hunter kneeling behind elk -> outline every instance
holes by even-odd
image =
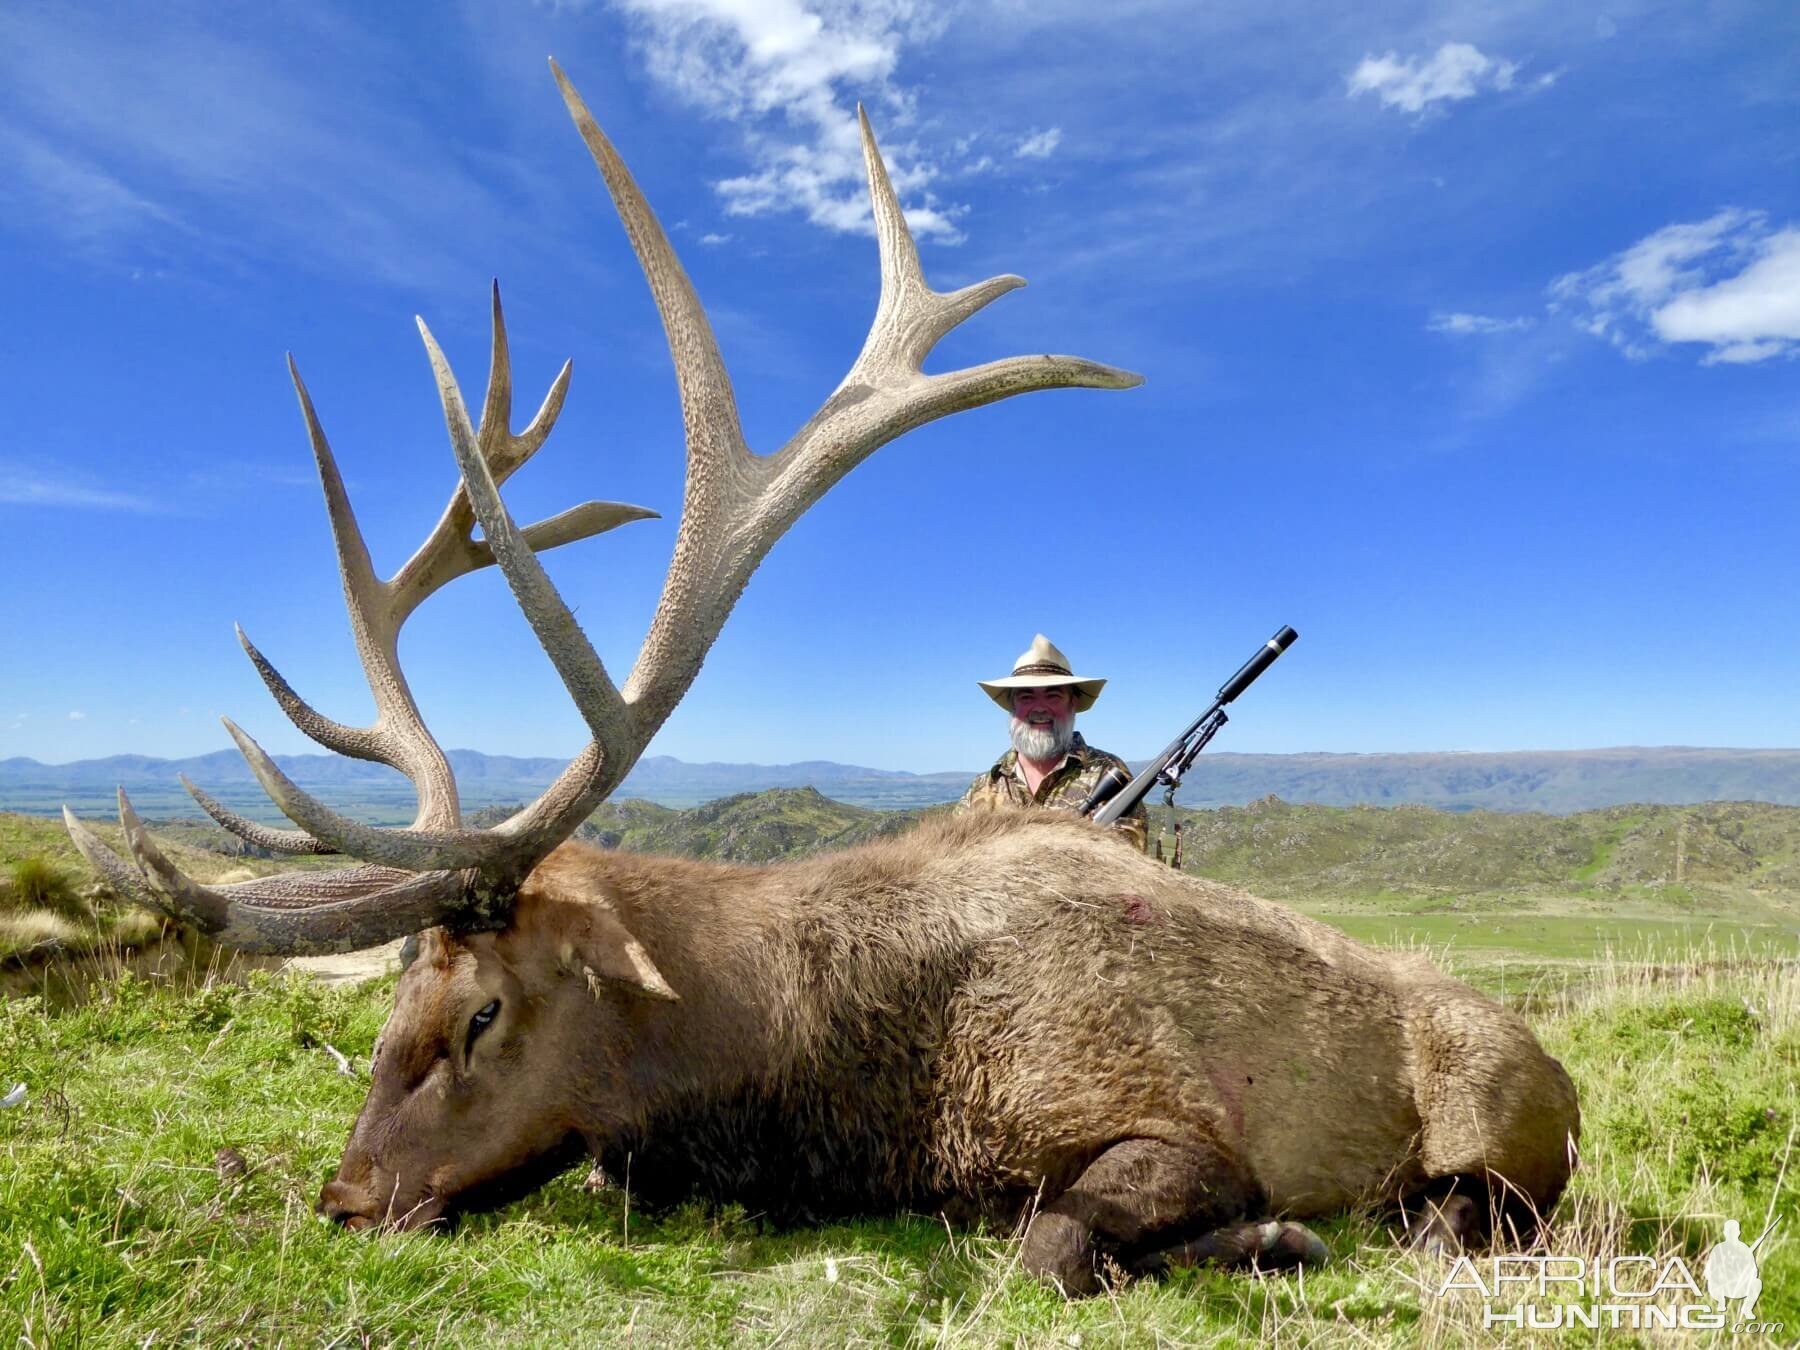
[[[1041,633],[1017,660],[1009,676],[977,683],[1009,716],[1010,749],[986,772],[976,777],[958,804],[958,810],[1007,810],[1040,807],[1079,813],[1108,769],[1117,768],[1129,778],[1129,768],[1121,758],[1089,745],[1075,729],[1076,716],[1092,708],[1107,680],[1075,676],[1065,655]],[[1147,840],[1147,812],[1140,801],[1112,826],[1142,852]]]
[[[944,295],[929,290],[871,134],[862,128],[883,276],[872,334],[842,386],[785,448],[765,458],[745,447],[718,347],[686,276],[620,159],[558,71],[564,95],[638,250],[675,354],[690,456],[685,505],[665,591],[630,679],[616,687],[534,554],[651,514],[597,501],[520,529],[497,487],[542,445],[562,406],[567,367],[527,429],[510,432],[510,370],[497,296],[489,394],[474,424],[443,355],[425,333],[462,482],[424,545],[392,579],[376,578],[329,446],[302,387],[301,400],[332,523],[347,602],[379,715],[366,729],[333,722],[308,707],[246,638],[245,648],[284,710],[326,747],[401,768],[420,790],[411,828],[379,830],[343,817],[296,787],[246,734],[227,724],[261,782],[299,829],[271,831],[195,794],[226,827],[269,848],[350,854],[365,865],[206,888],[172,866],[120,794],[129,863],[66,813],[76,844],[119,888],[221,941],[256,951],[340,951],[423,932],[373,1054],[372,1086],[320,1208],[349,1227],[430,1225],[561,1158],[573,1140],[654,1199],[699,1193],[791,1218],[910,1209],[987,1215],[1003,1225],[1027,1215],[1022,1264],[1074,1295],[1095,1291],[1108,1271],[1145,1272],[1200,1258],[1270,1266],[1322,1257],[1319,1241],[1292,1221],[1373,1200],[1406,1208],[1423,1240],[1453,1244],[1550,1211],[1569,1176],[1578,1113],[1570,1081],[1517,1016],[1415,958],[1375,952],[1285,908],[1162,867],[1089,822],[1054,812],[974,813],[932,821],[907,837],[794,864],[759,868],[633,856],[563,842],[623,778],[688,687],[753,569],[793,520],[871,450],[923,421],[1037,388],[1132,386],[1135,376],[1074,357],[1027,356],[926,376],[919,367],[937,340],[1018,281],[1002,277]],[[459,574],[497,563],[594,735],[542,798],[493,831],[465,830],[447,759],[420,717],[396,658],[399,629],[421,601]]]

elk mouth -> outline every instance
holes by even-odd
[[[548,1150],[502,1172],[446,1195],[428,1187],[418,1198],[403,1206],[396,1197],[384,1197],[365,1187],[335,1177],[323,1187],[315,1211],[352,1233],[378,1227],[401,1231],[452,1232],[464,1216],[492,1212],[519,1201],[586,1158],[588,1151],[581,1135],[571,1132]]]
[[[321,1216],[354,1233],[374,1228],[386,1228],[401,1231],[448,1227],[446,1199],[428,1191],[415,1201],[403,1204],[396,1196],[382,1201],[369,1191],[335,1178],[323,1187],[316,1210]]]

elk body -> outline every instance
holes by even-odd
[[[258,951],[337,951],[420,934],[374,1057],[372,1088],[320,1209],[348,1225],[425,1226],[581,1145],[650,1198],[710,1194],[793,1219],[912,1206],[1011,1219],[1028,1213],[1023,1262],[1073,1294],[1095,1290],[1109,1259],[1128,1272],[1199,1259],[1275,1264],[1321,1256],[1318,1241],[1290,1222],[1365,1201],[1428,1202],[1420,1232],[1442,1242],[1480,1236],[1492,1219],[1548,1211],[1568,1178],[1578,1120],[1572,1085],[1515,1016],[1418,960],[1378,954],[1286,909],[1155,865],[1084,821],[1032,814],[933,821],[908,837],[798,864],[748,868],[616,855],[563,841],[622,778],[684,693],[753,569],[793,519],[876,447],[924,421],[1041,387],[1128,388],[1138,377],[1074,357],[1019,357],[928,377],[919,366],[942,335],[1019,281],[1005,276],[945,295],[930,291],[865,121],[864,144],[882,263],[882,292],[869,340],[840,388],[784,449],[763,457],[744,446],[730,386],[693,288],[617,155],[558,70],[564,96],[613,196],[655,295],[675,359],[688,441],[687,496],[665,591],[630,679],[616,687],[537,561],[535,553],[654,513],[596,501],[521,529],[509,518],[497,485],[542,445],[563,403],[568,367],[525,432],[510,432],[510,375],[497,295],[489,392],[477,425],[429,332],[425,333],[462,482],[426,543],[392,579],[376,578],[324,434],[295,375],[333,526],[351,623],[379,713],[372,727],[348,727],[319,715],[242,639],[265,682],[296,724],[329,749],[399,767],[419,788],[419,814],[408,830],[378,830],[344,818],[293,785],[246,734],[225,724],[296,830],[262,828],[188,786],[219,823],[258,844],[363,859],[351,868],[205,888],[168,863],[120,793],[129,863],[64,812],[77,845],[121,890],[223,942]],[[397,662],[398,629],[421,601],[456,575],[497,563],[594,735],[543,797],[492,831],[465,830],[447,759],[424,725]]]
[[[1323,925],[1226,887],[1183,877],[1070,816],[1018,814],[935,819],[903,838],[797,864],[738,867],[609,853],[570,843],[528,878],[508,930],[458,939],[438,930],[421,941],[376,1054],[374,1087],[322,1206],[346,1222],[432,1223],[460,1191],[525,1167],[572,1135],[645,1199],[728,1198],[788,1221],[909,1208],[1030,1220],[1023,1261],[1074,1293],[1095,1289],[1097,1254],[1136,1270],[1199,1254],[1262,1257],[1269,1215],[1303,1217],[1426,1194],[1454,1178],[1486,1208],[1491,1181],[1503,1178],[1518,1209],[1550,1209],[1567,1179],[1576,1105],[1568,1079],[1516,1016],[1416,959],[1371,952]]]

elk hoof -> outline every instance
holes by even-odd
[[[1253,1263],[1263,1269],[1283,1269],[1299,1266],[1317,1266],[1327,1264],[1330,1259],[1330,1249],[1317,1235],[1301,1224],[1290,1222],[1270,1222],[1263,1225],[1263,1236]]]
[[[1479,1214],[1474,1198],[1464,1194],[1452,1194],[1439,1201],[1426,1202],[1416,1217],[1417,1221],[1412,1229],[1410,1240],[1413,1247],[1430,1255],[1455,1257],[1461,1254],[1467,1245],[1479,1235]]]
[[[1329,1263],[1331,1253],[1325,1243],[1304,1226],[1294,1222],[1269,1221],[1260,1223],[1243,1223],[1220,1228],[1177,1246],[1145,1254],[1131,1263],[1132,1274],[1157,1275],[1172,1268],[1205,1264],[1267,1272]]]

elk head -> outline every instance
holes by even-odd
[[[794,520],[875,449],[922,423],[1032,390],[1063,387],[1130,388],[1140,376],[1073,356],[1021,356],[928,376],[921,363],[946,333],[1023,280],[1004,275],[945,294],[930,289],[865,116],[859,116],[881,266],[881,292],[868,338],[840,386],[782,449],[763,456],[746,447],[729,379],[701,305],[667,238],[617,153],[554,61],[551,66],[565,102],[603,178],[651,287],[673,357],[688,443],[684,506],[662,595],[629,678],[617,687],[538,561],[537,553],[657,513],[621,503],[589,502],[520,529],[508,514],[497,487],[543,445],[560,413],[570,374],[566,363],[530,425],[512,433],[509,354],[496,287],[489,385],[478,425],[471,420],[446,358],[420,321],[462,481],[422,546],[390,579],[377,578],[326,438],[293,362],[289,363],[325,494],[352,629],[378,712],[372,726],[351,728],[309,707],[239,629],[239,640],[276,700],[300,730],[332,751],[396,767],[416,785],[419,807],[409,828],[383,830],[346,818],[296,786],[245,732],[224,722],[263,787],[297,829],[272,830],[235,814],[183,778],[201,807],[233,834],[277,851],[345,854],[359,866],[208,887],[185,877],[157,847],[120,791],[120,813],[131,862],[118,857],[65,809],[65,822],[79,850],[121,892],[222,943],[253,952],[293,954],[351,950],[430,929],[402,980],[373,1064],[373,1087],[323,1208],[345,1220],[416,1223],[436,1217],[446,1202],[555,1149],[573,1123],[567,1059],[557,1059],[559,1009],[600,1006],[593,986],[654,1002],[671,992],[621,923],[572,967],[524,890],[535,869],[622,780],[688,688],[753,570]],[[398,630],[421,602],[451,579],[496,563],[593,736],[539,799],[491,830],[464,829],[449,761],[424,724],[397,661]],[[505,1057],[504,1075],[485,1062]]]
[[[549,862],[522,885],[505,929],[457,934],[441,927],[421,933],[411,947],[392,1014],[375,1048],[373,1082],[334,1177],[320,1195],[320,1212],[355,1229],[383,1221],[402,1228],[436,1223],[452,1200],[505,1199],[557,1169],[582,1147],[597,1154],[654,1104],[642,1069],[643,1045],[669,1039],[665,1016],[684,1017],[679,997],[605,900],[543,875],[555,865]]]

